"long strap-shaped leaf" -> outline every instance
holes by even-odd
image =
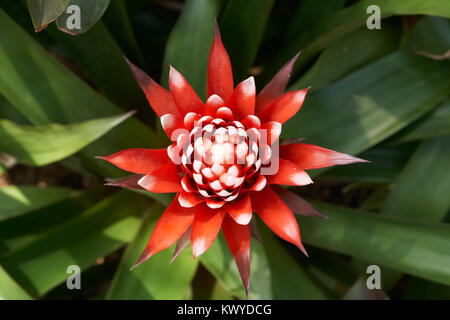
[[[336,12],[320,20],[306,33],[301,33],[299,38],[290,41],[288,46],[280,50],[280,55],[267,69],[264,76],[266,80],[272,75],[292,56],[302,48],[303,52],[295,66],[293,73],[294,74],[309,62],[313,57],[330,43],[347,33],[360,27],[366,24],[366,20],[371,16],[366,12],[369,6],[377,5],[380,9],[381,18],[386,18],[393,15],[412,15],[421,14],[445,17],[450,17],[450,3],[446,0],[409,0],[405,1],[391,0],[363,0]]]
[[[147,216],[135,238],[127,248],[123,256],[117,271],[113,279],[106,299],[182,299],[186,294],[197,268],[197,261],[192,259],[192,255],[189,249],[180,254],[176,260],[171,264],[169,264],[172,253],[170,249],[165,250],[157,254],[146,261],[137,268],[130,271],[130,267],[134,265],[145,247],[158,219],[164,210],[164,207],[160,205],[153,205],[149,215]]]
[[[352,256],[359,259],[370,262],[433,281],[450,285],[450,224],[434,224],[383,215],[382,216],[322,203],[315,203],[316,208],[329,217],[330,221],[308,217],[301,217],[299,221],[303,230],[302,237],[305,243]]]
[[[433,61],[429,59],[400,52],[396,52],[378,60],[371,64],[354,72],[328,87],[307,98],[300,112],[283,126],[283,137],[305,137],[308,142],[352,154],[358,153],[374,145],[398,131],[431,109],[446,98],[450,91],[450,63],[443,61]]]
[[[280,242],[275,239],[271,230],[270,230],[258,220],[258,231],[262,238],[265,251],[267,255],[268,261],[271,271],[271,281],[274,299],[325,299],[326,295],[308,275],[298,263],[281,244]]]
[[[95,118],[117,115],[123,111],[90,87],[61,64],[47,52],[7,15],[0,9],[0,67],[2,71],[0,75],[0,92],[29,120],[34,124],[63,123],[79,122]],[[111,166],[102,164],[99,160],[93,159],[94,155],[105,154],[110,154],[119,150],[132,147],[148,147],[153,143],[158,140],[152,131],[137,120],[131,119],[106,136],[82,151],[83,161],[91,167],[106,176],[117,176],[120,170],[114,170]]]
[[[55,203],[66,198],[75,191],[66,188],[58,187],[53,187],[41,188],[34,186],[7,186],[0,188],[0,221],[16,217],[23,214]]]
[[[30,300],[31,298],[8,274],[0,265],[0,300]]]
[[[183,10],[178,20],[171,33],[165,50],[161,81],[162,86],[168,86],[169,65],[175,67],[189,82],[200,98],[206,98],[206,93],[207,67],[210,47],[213,39],[214,19],[218,14],[224,0],[186,0]]]
[[[432,222],[436,223],[442,221],[450,207],[450,173],[448,169],[448,163],[450,163],[450,149],[447,147],[450,143],[450,136],[427,140],[423,142],[408,162],[398,178],[395,186],[387,201],[383,210],[387,215],[409,218],[419,221]],[[402,276],[401,272],[390,270],[386,268],[382,270],[382,289],[387,292],[399,281]],[[371,291],[359,284],[364,283],[366,276],[361,276],[345,296],[348,299],[360,299],[362,294],[371,297]],[[421,277],[420,273],[417,276]]]
[[[20,161],[24,161],[31,165],[40,166],[46,165],[65,158],[77,152],[85,147],[131,116],[132,112],[123,115],[98,119],[67,125],[52,124],[36,126],[27,126],[19,125],[5,119],[0,119],[0,151],[9,153],[15,157]]]
[[[411,125],[400,132],[392,138],[391,142],[401,142],[419,140],[448,135],[450,134],[450,99],[449,98],[431,112]]]
[[[233,68],[233,72],[236,83],[240,82],[248,73],[256,56],[270,13],[275,0],[248,0],[244,1],[236,0],[230,0],[225,7],[224,12],[220,20],[221,32],[225,47],[228,51]]]
[[[98,258],[107,255],[121,247],[133,238],[141,225],[140,214],[145,211],[147,203],[142,197],[127,191],[123,191],[103,200],[77,217],[60,226],[53,229],[42,235],[37,239],[15,250],[0,258],[0,263],[16,281],[34,296],[40,296],[64,281],[68,278],[67,268],[72,265],[77,265],[83,270],[94,264]],[[81,273],[81,284],[83,277]]]
[[[200,261],[206,269],[214,275],[227,292],[241,299],[245,299],[245,293],[239,273],[225,239],[221,233],[208,250],[200,257]],[[251,248],[251,279],[248,297],[250,299],[273,299],[271,283],[271,274],[266,255],[262,246],[258,241],[252,239]]]

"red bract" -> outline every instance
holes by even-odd
[[[136,78],[145,93],[152,108],[161,119],[162,127],[173,143],[166,149],[155,150],[139,149],[128,149],[103,158],[122,169],[138,174],[110,184],[130,188],[142,188],[155,193],[176,193],[176,197],[160,218],[144,251],[135,266],[178,241],[175,256],[183,249],[190,238],[194,258],[205,252],[214,241],[221,228],[239,270],[246,292],[248,292],[250,277],[250,224],[253,210],[281,238],[295,245],[306,254],[300,238],[299,228],[293,213],[321,216],[316,210],[297,195],[274,184],[301,186],[312,182],[305,170],[365,161],[354,157],[312,145],[300,143],[282,145],[278,153],[278,140],[283,124],[299,111],[307,93],[307,89],[284,93],[296,56],[282,68],[257,96],[253,76],[234,87],[231,65],[216,25],[208,66],[206,104],[200,99],[183,76],[171,66],[169,77],[170,92],[161,87],[141,70],[129,63]]]

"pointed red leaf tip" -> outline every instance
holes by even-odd
[[[144,92],[150,105],[155,112],[159,117],[167,113],[178,115],[179,113],[176,105],[171,93],[159,85],[150,77],[143,71],[136,66],[126,58],[125,58],[136,80]]]
[[[363,163],[368,161],[347,154],[341,153],[331,150],[314,145],[308,144],[300,143],[298,144],[289,144],[280,146],[280,157],[294,163],[303,169],[314,169],[337,165],[343,165],[353,163]]]
[[[226,101],[229,99],[233,91],[233,79],[232,68],[229,57],[226,50],[223,45],[220,34],[220,31],[216,20],[215,22],[214,36],[210,52],[208,64],[207,85],[207,93],[208,99],[211,95],[216,94]]]
[[[172,114],[166,114],[160,117],[162,127],[166,134],[172,141],[176,141],[176,137],[179,135],[173,135],[174,131],[178,129],[184,128],[184,122],[182,118],[176,115]]]
[[[274,175],[267,175],[266,177],[268,184],[278,184],[296,186],[302,186],[307,185],[313,183],[313,182],[307,173],[301,168],[295,164],[287,160],[279,159],[278,163],[279,167],[278,172]]]
[[[295,63],[297,59],[301,52],[300,51],[288,62],[281,68],[271,81],[266,84],[266,85],[256,97],[256,113],[262,110],[271,103],[281,96],[284,92],[289,81],[292,70]]]
[[[141,174],[136,174],[123,178],[124,179],[112,180],[108,181],[105,185],[106,186],[113,186],[125,188],[129,189],[142,190],[144,189],[138,184],[138,181],[145,175]]]
[[[133,149],[129,149],[123,150],[109,156],[100,157],[96,157],[96,158],[108,161],[121,169],[134,173],[145,174],[149,173],[158,168],[170,161],[166,149],[146,149],[137,148]]]
[[[179,204],[177,197],[175,198],[159,219],[152,233],[149,241],[146,247],[136,263],[131,269],[133,269],[158,252],[167,248],[177,241],[191,225],[194,219],[194,214],[195,212],[193,208],[182,208]]]
[[[227,104],[232,111],[235,116],[239,120],[249,115],[254,114],[255,106],[255,99],[256,91],[254,78],[252,76],[247,79],[241,82],[234,90]]]
[[[200,197],[198,193],[192,192],[187,192],[183,190],[181,190],[179,197],[179,201],[181,206],[187,208],[194,207],[198,204],[203,201],[203,198]]]
[[[191,245],[193,253],[194,259],[202,254],[209,248],[216,238],[219,232],[223,219],[225,215],[225,210],[222,208],[216,209],[212,209],[205,204],[206,203],[201,203],[195,207],[195,216],[192,229],[191,240]]]
[[[217,110],[225,105],[225,103],[223,99],[219,96],[215,94],[214,94],[210,96],[209,97],[205,105],[205,110],[204,114],[212,116],[215,115]]]
[[[252,208],[261,218],[267,226],[281,238],[296,245],[304,254],[308,256],[306,251],[302,244],[298,224],[293,214],[289,208],[273,190],[268,186],[259,192],[252,192],[251,197]]]
[[[192,229],[192,224],[184,233],[179,239],[176,244],[176,246],[172,257],[170,261],[170,264],[172,264],[175,260],[188,245],[190,242],[191,235]]]
[[[250,282],[250,246],[251,242],[250,237],[250,229],[248,225],[243,225],[237,224],[230,216],[225,216],[222,226],[222,230],[225,238],[228,244],[230,250],[233,256],[242,280],[245,290],[248,299],[248,293]]]
[[[283,124],[298,112],[302,105],[307,93],[309,88],[306,89],[288,92],[283,95],[277,99],[269,105],[260,111],[257,115],[260,119],[262,123],[271,121],[275,121]]]
[[[250,194],[248,192],[246,195],[229,203],[225,204],[225,209],[235,222],[241,225],[247,225],[250,223],[252,216],[252,210],[250,198]]]
[[[267,145],[271,145],[278,140],[282,130],[282,125],[278,122],[273,121],[262,124],[261,129],[263,130],[267,130]]]
[[[298,195],[297,194],[282,187],[277,185],[272,185],[271,187],[273,191],[277,193],[277,194],[286,204],[293,213],[300,215],[311,216],[315,216],[329,220],[329,218],[321,213],[310,204]]]
[[[170,162],[155,170],[141,178],[138,183],[141,187],[149,191],[156,193],[168,193],[177,192],[181,191],[181,178],[179,174],[178,167],[171,162]]]
[[[188,112],[193,112],[201,114],[204,108],[204,104],[184,77],[174,68],[170,65],[169,80],[169,87],[179,111],[183,118]]]

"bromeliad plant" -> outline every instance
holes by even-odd
[[[297,56],[287,63],[263,89],[257,96],[253,76],[234,87],[232,69],[228,55],[224,47],[216,24],[208,65],[207,86],[207,100],[204,104],[183,76],[174,68],[170,66],[169,82],[170,92],[163,88],[136,66],[129,62],[134,75],[153,109],[160,118],[163,129],[172,142],[166,149],[128,149],[102,158],[122,169],[137,174],[108,184],[131,188],[142,188],[154,193],[176,193],[174,200],[161,216],[144,251],[133,268],[137,266],[158,252],[167,248],[180,239],[179,248],[183,248],[190,237],[194,259],[211,247],[221,228],[235,260],[247,294],[250,281],[250,225],[253,210],[281,238],[294,244],[307,256],[306,251],[302,244],[298,225],[292,212],[300,206],[302,214],[322,216],[303,200],[277,185],[302,186],[313,182],[305,170],[365,161],[358,158],[310,144],[288,142],[279,146],[279,138],[283,124],[299,111],[309,89],[284,92]]]

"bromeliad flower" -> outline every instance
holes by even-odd
[[[304,170],[365,161],[354,157],[305,143],[278,144],[283,124],[299,111],[307,93],[307,89],[284,93],[294,63],[298,55],[285,65],[257,96],[253,76],[234,87],[231,64],[216,25],[208,66],[206,104],[200,99],[183,76],[170,66],[169,84],[170,92],[164,89],[137,67],[129,63],[136,79],[145,93],[152,108],[161,119],[162,127],[173,143],[166,149],[153,150],[145,149],[130,149],[102,158],[122,169],[137,174],[109,184],[131,188],[138,186],[154,193],[176,193],[175,199],[161,216],[144,251],[135,266],[178,241],[175,257],[190,239],[194,258],[198,257],[210,247],[221,229],[237,264],[246,292],[248,292],[250,277],[250,223],[253,211],[281,238],[295,245],[306,254],[302,244],[298,225],[293,213],[321,216],[318,212],[295,194],[277,185],[303,186],[313,182]]]

